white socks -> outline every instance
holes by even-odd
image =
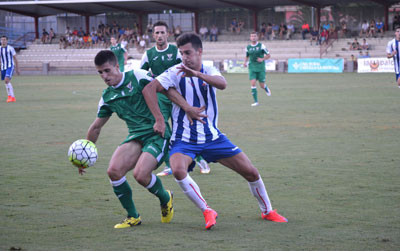
[[[6,83],[6,88],[8,96],[14,97],[14,95],[13,88],[11,83],[10,81],[7,85]]]
[[[176,180],[176,181],[183,191],[186,196],[200,209],[203,211],[207,209],[209,209],[209,207],[206,202],[202,196],[200,192],[200,189],[194,180],[187,173],[187,175],[184,179],[180,180]]]
[[[268,213],[272,210],[272,208],[266,189],[262,180],[261,175],[258,180],[253,182],[248,182],[251,193],[257,198],[259,206],[262,212],[267,214]]]

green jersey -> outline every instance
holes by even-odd
[[[180,53],[175,45],[168,44],[167,48],[163,50],[158,50],[155,46],[147,50],[144,54],[141,61],[141,69],[148,70],[150,69],[152,73],[156,76],[160,75],[166,70],[171,67],[177,64],[182,62]],[[157,93],[158,98],[160,107],[163,114],[169,111],[168,119],[172,111],[172,104],[170,100],[164,95],[160,93]],[[162,109],[164,106],[165,110]]]
[[[156,48],[156,45],[145,52],[142,58],[141,65],[141,69],[147,70],[151,69],[151,71],[155,76],[159,75],[169,68],[177,64],[182,62],[180,53],[175,45],[168,44],[167,48],[161,51]]]
[[[264,71],[265,73],[265,63],[263,60],[261,63],[257,61],[257,58],[263,58],[265,54],[270,54],[269,52],[263,44],[259,43],[258,42],[255,46],[251,44],[246,47],[246,57],[249,57],[249,71],[255,72],[259,72]]]
[[[97,117],[101,118],[110,117],[112,113],[116,113],[120,119],[125,121],[132,139],[151,134],[155,134],[153,127],[155,119],[148,107],[142,94],[143,89],[152,79],[149,72],[140,69],[134,71],[124,72],[123,77],[120,83],[114,87],[110,86],[103,91],[102,97],[99,102]],[[167,120],[166,115],[163,114],[166,122],[166,127],[165,138],[170,138],[171,132]]]
[[[112,46],[111,44],[110,50],[114,53],[117,58],[121,73],[122,72],[124,72],[124,67],[125,59],[124,55],[126,51],[127,53],[126,49],[121,46],[121,44],[117,44],[116,46]]]

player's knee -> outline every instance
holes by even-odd
[[[259,178],[259,174],[258,169],[253,166],[251,166],[251,167],[246,170],[248,170],[243,176],[247,181],[252,182],[257,181]]]
[[[139,172],[139,168],[135,168],[133,172],[133,175],[135,179],[140,185],[144,186],[149,185],[147,184],[150,178],[149,176],[140,171]]]
[[[171,167],[173,175],[177,180],[181,180],[185,178],[187,175],[187,167],[183,167],[175,166],[173,167]]]
[[[111,180],[115,181],[116,180],[120,180],[124,175],[116,168],[112,166],[110,166],[107,170],[107,174]]]

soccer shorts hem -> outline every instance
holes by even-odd
[[[7,68],[6,70],[1,70],[1,78],[2,82],[7,76],[10,80],[12,78],[14,70],[14,67],[9,67],[11,68]]]
[[[235,145],[224,135],[220,135],[220,137],[212,142],[200,144],[195,144],[182,141],[175,141],[171,144],[170,155],[171,156],[176,153],[181,153],[190,157],[194,160],[197,155],[201,155],[207,162],[216,162],[221,159],[228,158],[236,155],[242,152],[240,148]]]
[[[249,71],[249,80],[254,80],[254,79],[259,81],[261,83],[265,83],[266,77],[265,71],[256,72],[252,71]]]

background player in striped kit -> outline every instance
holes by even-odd
[[[394,66],[396,77],[396,81],[398,85],[399,89],[400,87],[400,77],[399,79],[400,73],[400,53],[399,55],[400,49],[399,51],[400,44],[399,46],[400,40],[400,27],[397,27],[395,30],[395,38],[388,42],[386,50],[388,59],[389,58],[393,58],[394,62]]]
[[[7,101],[7,103],[12,102],[16,102],[16,99],[14,93],[13,87],[11,83],[11,80],[15,69],[18,76],[19,72],[18,63],[15,50],[12,46],[8,45],[8,39],[6,36],[2,36],[1,39],[1,49],[0,53],[1,61],[0,59],[1,65],[1,80],[4,80],[8,96]]]
[[[154,24],[152,28],[153,32],[153,37],[156,41],[156,45],[145,52],[142,57],[141,64],[141,69],[150,70],[156,76],[160,75],[166,70],[171,67],[177,64],[182,62],[180,54],[176,46],[168,43],[168,26],[164,21],[159,21]],[[158,93],[159,102],[163,102],[165,106],[161,106],[169,110],[163,111],[163,114],[168,114],[168,120],[171,115],[172,105],[171,101],[167,98],[164,94]],[[200,168],[200,173],[206,174],[210,172],[210,169],[207,163],[201,156],[197,156],[196,161]],[[163,171],[157,173],[157,176],[164,176],[171,175],[172,171],[169,164],[169,157],[165,161],[166,165]]]
[[[149,108],[156,119],[154,130],[163,136],[165,129],[164,119],[160,111],[157,100],[156,92],[167,90],[174,88],[181,94],[186,102],[174,102],[172,114],[173,124],[173,133],[171,139],[170,161],[174,177],[184,193],[203,213],[205,220],[205,226],[208,231],[216,224],[217,212],[211,208],[203,197],[197,184],[188,173],[188,168],[197,154],[201,154],[208,162],[218,162],[236,172],[247,180],[251,192],[257,199],[263,219],[278,222],[287,222],[286,218],[278,214],[272,207],[262,179],[257,169],[252,164],[248,157],[223,134],[217,129],[218,119],[218,107],[216,97],[216,89],[223,90],[227,85],[226,80],[216,68],[202,65],[202,43],[200,37],[193,33],[187,33],[180,36],[177,40],[177,45],[182,56],[183,64],[173,66],[155,79],[143,89],[143,94]],[[205,113],[199,115],[198,110]]]
[[[269,59],[271,56],[269,52],[264,45],[258,42],[258,36],[257,32],[252,32],[250,35],[251,44],[246,47],[246,56],[244,64],[244,67],[247,67],[247,62],[249,62],[248,66],[249,68],[249,77],[251,84],[252,95],[254,100],[253,106],[257,106],[258,104],[257,89],[256,85],[257,79],[261,88],[263,88],[266,92],[269,97],[272,93],[265,83],[266,76],[265,69],[265,60]]]

